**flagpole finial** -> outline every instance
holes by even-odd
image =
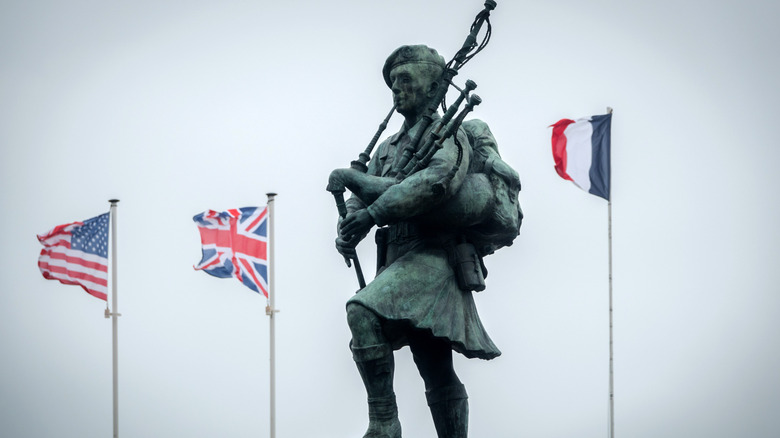
[[[270,198],[272,198],[276,196],[278,194],[273,192],[269,192],[265,194]]]
[[[117,204],[119,201],[119,199],[109,199],[109,202],[113,205]]]

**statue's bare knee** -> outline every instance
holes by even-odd
[[[351,303],[347,305],[347,321],[352,334],[352,347],[364,347],[384,344],[387,342],[382,332],[381,324],[378,316],[372,311],[361,305]]]

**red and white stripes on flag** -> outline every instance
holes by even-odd
[[[48,232],[37,236],[44,248],[40,254],[38,264],[44,278],[59,281],[64,284],[79,285],[88,293],[102,300],[107,300],[108,271],[108,236],[109,212],[81,222],[75,222],[57,226]]]
[[[611,113],[604,115],[598,115],[577,120],[563,119],[553,124],[552,143],[552,149],[556,172],[563,178],[571,181],[585,191],[608,200],[610,199],[610,180],[611,166],[610,159]]]

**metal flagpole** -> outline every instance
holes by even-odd
[[[614,389],[613,366],[613,283],[612,260],[612,214],[611,191],[611,182],[610,185],[610,192],[608,202],[608,229],[609,251],[609,396],[610,438],[614,438]],[[607,113],[611,114],[613,110],[607,106]],[[610,166],[611,164],[611,146],[610,148]]]
[[[117,296],[117,228],[116,209],[119,199],[110,199],[111,234],[112,274],[112,309],[111,313],[106,307],[105,318],[112,317],[112,335],[113,375],[113,437],[118,438],[119,435],[118,430],[118,316],[122,315],[118,313]]]
[[[275,294],[274,290],[275,286],[274,271],[274,252],[275,248],[274,235],[274,198],[277,193],[267,193],[268,199],[268,221],[269,225],[268,232],[268,257],[269,275],[268,279],[269,283],[269,300],[266,309],[266,313],[269,317],[270,331],[270,430],[270,438],[275,438],[275,339],[275,313],[279,311],[275,309],[274,304]]]
[[[611,199],[608,202],[608,214],[609,254],[609,355],[609,392],[610,414],[610,438],[614,438],[614,388],[613,365],[613,312],[612,267],[612,210]]]

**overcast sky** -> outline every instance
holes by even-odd
[[[336,208],[325,188],[329,172],[356,159],[393,103],[380,73],[386,56],[401,44],[429,44],[450,60],[482,5],[478,0],[171,2],[28,1],[0,5],[0,273],[0,437],[110,437],[112,428],[111,323],[102,316],[106,304],[78,288],[43,279],[37,267],[39,232],[108,211],[110,198],[118,197],[120,437],[267,437],[269,432],[269,327],[265,299],[233,280],[216,279],[191,268],[201,257],[199,235],[191,216],[204,211],[266,204],[266,192],[276,191],[277,437],[361,437],[367,423],[364,390],[350,355],[344,305],[358,284],[334,248]],[[518,170],[524,187],[519,197],[527,219],[515,244],[487,258],[489,288],[475,297],[484,325],[504,355],[490,362],[456,356],[456,367],[470,395],[472,437],[606,437],[608,421],[608,251],[606,202],[560,179],[553,170],[549,125],[560,119],[586,117],[614,107],[612,131],[615,364],[615,432],[617,437],[773,437],[780,428],[780,272],[780,208],[776,125],[780,115],[779,3],[770,0],[722,1],[498,1],[491,44],[460,72],[457,83],[473,78],[483,102],[472,114],[490,124],[504,159]],[[407,348],[396,353],[396,390],[405,438],[434,436],[421,382]],[[371,236],[358,249],[368,275],[376,257]],[[396,114],[385,134],[396,132],[402,119]]]

